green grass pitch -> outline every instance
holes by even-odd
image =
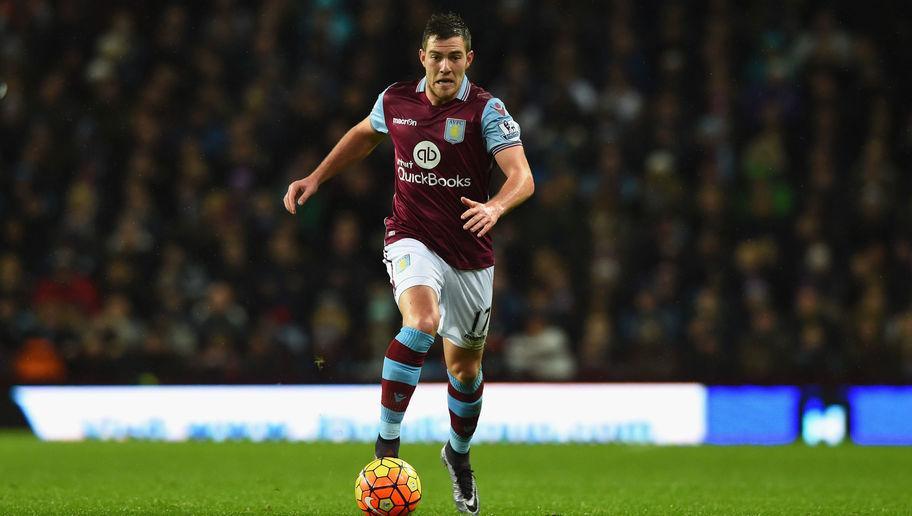
[[[483,514],[513,515],[640,514],[790,514],[912,514],[912,449],[843,446],[834,448],[786,447],[665,447],[605,445],[481,445],[472,448]],[[0,514],[67,514],[309,514],[332,515],[359,514],[353,499],[354,478],[373,453],[371,444],[219,443],[168,443],[128,442],[44,443],[25,433],[4,433],[0,435]],[[439,445],[402,445],[403,457],[419,470],[425,495],[417,514],[454,514],[448,479],[438,459]]]

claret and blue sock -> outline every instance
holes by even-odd
[[[480,370],[477,376],[471,383],[463,383],[449,373],[448,396],[448,403],[451,425],[449,443],[452,450],[458,454],[468,454],[471,439],[475,431],[481,410],[483,389],[483,376]]]
[[[480,370],[478,376],[470,382],[464,383],[449,374],[448,403],[451,423],[450,438],[441,451],[441,459],[453,483],[453,497],[458,513],[477,515],[479,511],[479,503],[475,478],[469,459],[470,442],[476,428],[481,408],[483,388],[483,377]]]
[[[415,388],[420,378],[421,370],[428,350],[434,342],[434,336],[411,327],[403,327],[390,344],[384,358],[381,382],[381,400],[380,431],[375,448],[375,456],[380,457],[389,456],[398,458],[399,440],[401,423]]]

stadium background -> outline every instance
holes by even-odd
[[[470,25],[477,57],[469,78],[501,97],[520,124],[538,189],[533,199],[498,223],[496,292],[484,374],[490,380],[693,381],[708,383],[903,383],[912,380],[912,183],[908,176],[912,147],[911,21],[855,2],[754,2],[746,9],[724,2],[562,2],[511,0],[447,4],[379,1],[140,3],[0,1],[0,78],[7,86],[0,118],[0,384],[376,383],[384,349],[400,323],[379,253],[392,187],[390,147],[386,142],[367,160],[328,183],[295,218],[284,212],[280,201],[290,181],[308,173],[350,125],[366,116],[377,94],[390,82],[420,76],[416,55],[424,22],[437,7],[458,9]],[[430,358],[422,379],[444,380],[443,362]]]

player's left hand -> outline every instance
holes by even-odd
[[[489,205],[472,200],[461,196],[460,201],[469,208],[461,216],[461,220],[468,220],[462,228],[476,234],[479,238],[487,234],[490,230],[497,222],[504,209],[498,205]]]

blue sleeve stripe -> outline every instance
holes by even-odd
[[[490,152],[493,156],[502,150],[511,147],[518,146],[522,146],[522,142],[519,141],[515,142],[511,142],[500,145],[493,148]]]
[[[448,408],[455,414],[460,417],[467,418],[478,416],[481,410],[482,398],[470,403],[464,402],[456,399],[452,396],[448,394]]]
[[[373,129],[378,132],[388,134],[389,131],[385,121],[385,116],[383,103],[385,94],[389,87],[379,94],[370,114],[370,122]]]
[[[481,123],[483,136],[487,151],[492,154],[507,144],[515,144],[521,141],[520,136],[520,129],[519,125],[507,111],[505,106],[501,100],[493,96],[486,104],[482,111]],[[510,138],[506,138],[501,129],[501,125],[505,123],[515,124],[515,134],[511,133]]]
[[[399,382],[414,386],[417,385],[420,377],[421,367],[407,365],[389,358],[384,358],[382,373],[382,378],[386,380]]]

